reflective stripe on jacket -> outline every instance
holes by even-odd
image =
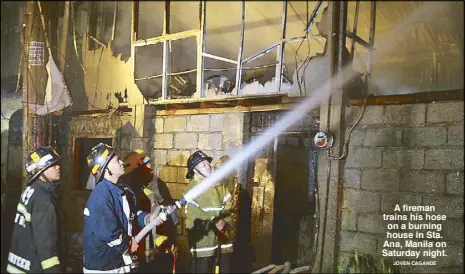
[[[59,257],[61,253],[60,247],[64,246],[60,243],[59,216],[56,206],[56,191],[57,183],[46,183],[37,179],[29,186],[24,191],[20,196],[14,221],[13,235],[6,269],[8,273],[62,273]]]
[[[86,272],[99,271],[107,271],[120,270],[124,271],[125,267],[133,263],[129,254],[127,254],[130,237],[134,236],[134,226],[136,222],[140,226],[145,226],[144,219],[147,213],[135,210],[135,194],[128,188],[125,190],[121,187],[114,184],[104,178],[95,188],[90,195],[84,210],[84,238],[83,242],[84,260],[84,269]],[[132,218],[134,222],[129,221]]]
[[[186,220],[186,227],[188,231],[189,247],[191,253],[196,257],[204,257],[213,256],[218,248],[218,239],[213,231],[206,226],[209,220],[218,216],[224,208],[225,212],[229,210],[231,205],[231,199],[229,199],[223,207],[222,204],[223,200],[227,193],[229,193],[225,186],[223,184],[211,188],[196,198],[194,203],[190,203],[185,206]],[[221,243],[221,252],[224,253],[232,252],[233,246],[230,240],[229,241]],[[202,181],[202,177],[196,174],[184,192],[186,192]],[[224,220],[228,223],[232,222],[230,217],[225,217]]]

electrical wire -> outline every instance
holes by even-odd
[[[360,115],[356,122],[354,124],[349,131],[344,144],[343,153],[341,156],[329,156],[330,159],[335,160],[342,160],[346,158],[348,154],[348,147],[350,140],[351,133],[358,124],[362,118],[364,114],[367,104],[367,102],[368,98],[373,96],[373,94],[370,94],[364,98],[364,102],[361,114]]]

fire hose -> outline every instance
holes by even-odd
[[[135,239],[138,244],[146,234],[151,231],[153,227],[155,227],[157,222],[161,220],[166,221],[168,216],[183,206],[187,203],[184,197],[179,200],[175,201],[174,205],[169,205],[163,208],[157,217],[156,217],[150,222],[136,235]]]

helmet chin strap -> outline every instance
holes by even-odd
[[[206,178],[208,177],[204,175],[201,171],[196,168],[193,169],[199,173],[199,174],[205,178]]]
[[[47,175],[46,177],[44,173],[43,174],[42,172],[41,177],[45,180],[43,181],[48,183],[52,181],[47,177]]]
[[[104,169],[108,172],[109,176],[113,176],[113,174],[107,166],[106,168]]]

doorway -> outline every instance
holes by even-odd
[[[253,184],[253,175],[255,168],[255,160],[259,158],[269,159],[272,163],[270,169],[273,175],[274,192],[273,196],[264,198],[263,209],[272,208],[273,214],[269,215],[252,203],[252,212],[261,217],[260,223],[272,223],[272,229],[265,228],[262,224],[251,224],[251,230],[254,235],[261,235],[258,240],[252,242],[263,242],[269,235],[271,242],[266,247],[267,251],[259,249],[266,248],[259,244],[254,245],[254,253],[260,257],[255,259],[254,270],[272,264],[281,265],[288,261],[293,268],[307,264],[311,261],[314,238],[315,189],[316,181],[316,150],[311,139],[318,130],[318,117],[314,112],[303,117],[301,121],[290,127],[286,131],[279,134],[274,141],[259,152],[254,159],[250,159],[248,170],[248,183]],[[271,112],[252,113],[250,123],[250,142],[260,135],[267,134],[266,129],[270,128],[280,119],[284,112],[275,111]],[[270,255],[263,257],[265,253]]]

